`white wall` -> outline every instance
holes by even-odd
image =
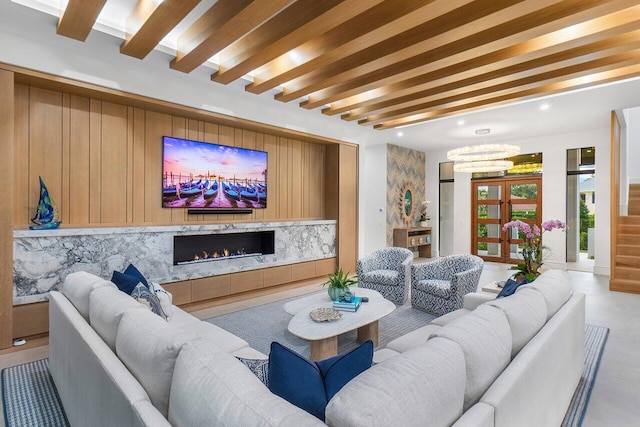
[[[595,268],[593,273],[608,275],[610,263],[609,251],[610,245],[610,218],[608,198],[610,178],[609,174],[610,168],[609,161],[610,129],[600,129],[581,132],[561,134],[549,137],[510,141],[512,144],[519,145],[524,153],[542,152],[544,168],[542,189],[543,205],[542,220],[557,219],[566,220],[566,149],[596,146],[596,193],[601,195],[596,204]],[[454,252],[469,252],[471,239],[471,174],[456,173],[455,179]],[[556,230],[544,234],[544,244],[552,250],[545,260],[546,265],[556,268],[566,268],[566,235]],[[426,160],[427,176],[427,196],[434,200],[433,196],[438,194],[438,179],[433,177],[432,170],[437,170],[438,163],[446,161],[446,151],[427,152]],[[436,222],[433,229],[437,229]]]
[[[625,117],[627,121],[627,163],[627,174],[630,183],[640,183],[640,107],[625,110]]]
[[[360,184],[361,203],[360,218],[363,225],[361,236],[360,235],[363,246],[360,252],[360,257],[365,256],[378,249],[386,247],[386,233],[387,179],[386,168],[387,170],[387,145],[385,144],[366,146],[365,151],[364,173],[364,177]]]

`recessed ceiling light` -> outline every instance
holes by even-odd
[[[546,103],[542,104],[541,104],[539,108],[542,111],[548,110],[550,107],[550,105]]]
[[[461,126],[465,124],[465,121],[463,120],[459,120],[457,123],[458,126]]]
[[[397,132],[397,136],[399,137],[402,137],[403,136],[403,132],[399,131],[401,132]]]
[[[478,135],[486,135],[490,133],[490,129],[488,128],[481,128],[483,129],[478,129],[474,132]]]

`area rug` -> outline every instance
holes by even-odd
[[[309,342],[295,336],[287,330],[287,326],[292,316],[285,311],[284,306],[301,297],[295,297],[215,317],[206,320],[244,339],[255,349],[265,354],[269,354],[271,342],[276,341],[307,357],[310,355],[310,346]],[[383,346],[394,339],[427,324],[437,316],[413,308],[408,306],[399,306],[389,315],[379,320],[379,345]],[[356,339],[358,332],[354,331],[338,336],[338,352],[342,353],[350,351],[359,345]],[[318,294],[302,297],[308,300]],[[326,296],[326,291],[319,294]]]
[[[67,427],[69,424],[63,409],[56,389],[49,372],[48,358],[4,369],[1,374],[2,390],[2,400],[4,411],[5,427]]]
[[[44,359],[4,369],[1,375],[3,408],[6,427],[65,427],[69,426],[56,389],[48,370],[48,359]],[[273,305],[279,306],[282,312],[283,301],[213,318],[208,320],[213,323],[225,326],[250,343],[253,347],[267,354],[271,340],[277,340],[293,347],[292,343],[308,353],[308,343],[278,331],[285,331],[290,315],[281,316],[268,306]],[[603,327],[586,325],[585,369],[561,427],[577,427],[581,426],[598,370],[609,330]],[[418,311],[409,307],[399,307],[390,315],[380,321],[380,341],[381,345],[393,338],[421,325]],[[339,351],[342,352],[357,345],[355,334],[347,336],[339,340]],[[235,321],[246,326],[236,325],[232,328],[227,326]],[[242,318],[251,319],[253,323]],[[254,312],[262,313],[262,317]],[[272,314],[273,318],[265,317]]]

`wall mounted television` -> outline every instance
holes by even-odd
[[[163,136],[163,157],[162,182],[163,186],[162,207],[170,208],[245,209],[261,209],[267,207],[267,152],[165,136]]]

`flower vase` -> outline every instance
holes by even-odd
[[[334,301],[340,297],[345,291],[344,289],[340,288],[329,287],[328,290],[328,294],[332,301]]]
[[[420,221],[420,226],[423,227],[430,227],[431,225],[430,221],[428,220],[424,220],[426,221]]]

